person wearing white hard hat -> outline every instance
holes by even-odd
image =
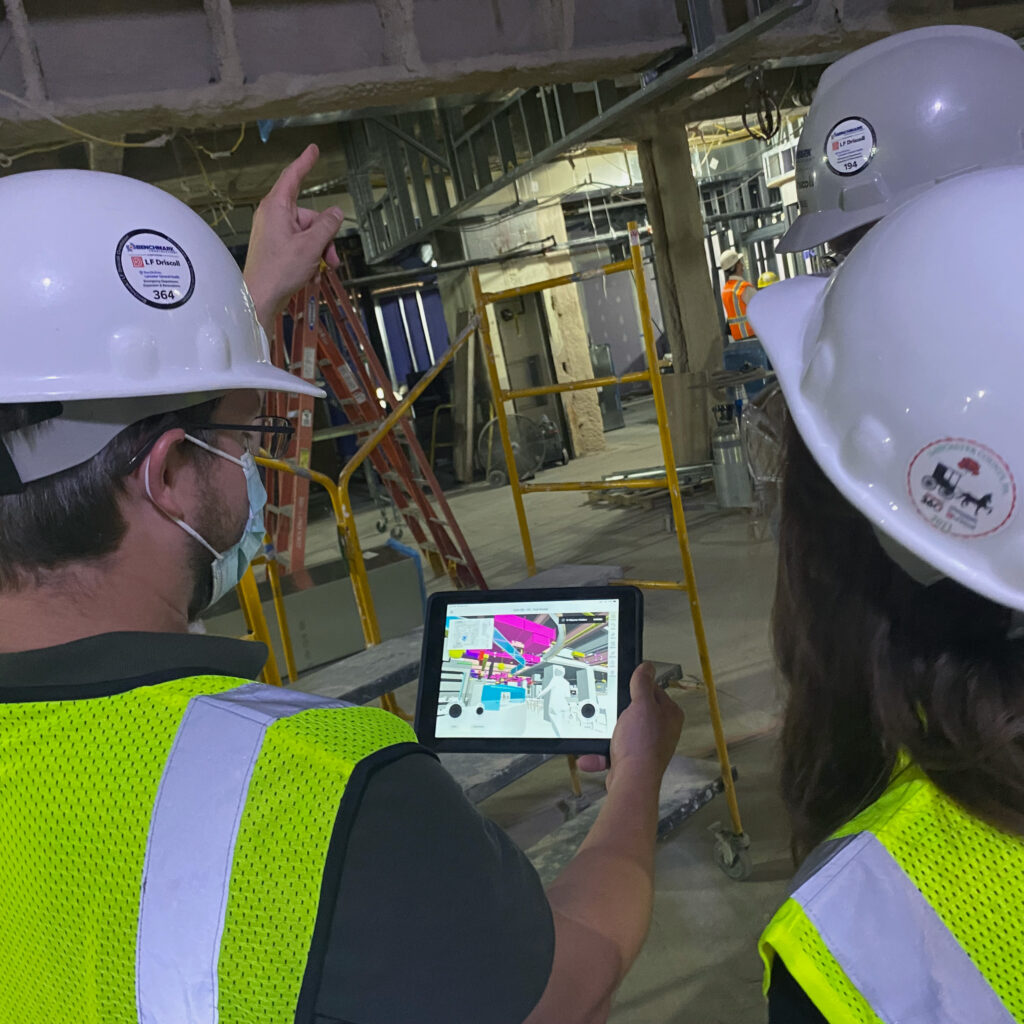
[[[731,337],[737,341],[752,338],[754,334],[746,315],[747,304],[756,289],[743,277],[744,269],[744,260],[742,254],[735,249],[729,248],[720,255],[719,265],[725,278],[722,288],[722,300]]]
[[[320,393],[319,387],[271,365],[262,326],[332,253],[341,213],[311,214],[295,204],[302,179],[317,157],[313,146],[285,171],[257,213],[246,271],[252,294],[229,253],[205,221],[164,191],[128,178],[85,171],[37,172],[0,177],[0,344],[4,369],[0,384],[0,846],[0,1020],[44,1024],[284,1022],[556,1022],[604,1020],[612,994],[641,947],[650,916],[659,783],[678,738],[682,715],[641,668],[611,742],[616,764],[603,809],[581,851],[546,894],[526,856],[468,803],[460,788],[397,715],[254,683],[267,653],[258,643],[188,633],[190,621],[237,582],[263,541],[264,484],[253,458],[260,447],[279,454],[292,425],[261,416],[265,391]],[[517,955],[494,971],[495,938]],[[458,984],[438,984],[458,964]]]
[[[798,252],[826,243],[835,258],[844,258],[869,227],[909,198],[954,175],[982,168],[1024,163],[1024,113],[1018,100],[1024,89],[1024,52],[1010,37],[988,29],[962,25],[925,27],[887,36],[838,60],[823,73],[800,134],[795,164],[799,214],[775,248],[780,252]]]
[[[902,204],[868,232],[831,278],[801,277],[764,290],[750,303],[750,318],[771,359],[788,404],[778,576],[773,621],[774,646],[789,692],[782,734],[782,787],[799,868],[790,895],[760,939],[771,1020],[791,1023],[1024,1021],[1024,919],[1019,908],[1024,868],[1024,628],[1024,411],[1018,391],[1024,368],[1016,311],[1005,302],[1005,281],[989,272],[992,251],[1006,252],[1005,271],[1024,275],[1024,254],[1002,243],[1024,232],[1024,167],[1003,167],[957,176]],[[918,301],[910,308],[904,298],[911,287]]]

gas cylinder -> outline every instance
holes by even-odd
[[[734,405],[716,405],[714,409],[716,424],[711,443],[713,480],[719,506],[723,508],[751,507],[753,503],[753,493]]]

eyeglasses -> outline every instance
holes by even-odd
[[[255,455],[263,449],[271,459],[279,459],[284,456],[295,433],[295,428],[287,418],[275,416],[261,416],[246,424],[232,424],[213,422],[194,425],[206,430],[237,432],[243,434],[243,443],[247,451]]]
[[[243,434],[241,442],[245,450],[257,456],[262,448],[273,459],[280,459],[285,455],[295,431],[294,426],[287,418],[274,416],[261,416],[246,424],[235,424],[179,421],[176,425],[189,430],[199,431],[220,430]],[[173,427],[166,425],[143,444],[124,466],[121,472],[127,474],[132,472],[148,454],[161,435]]]

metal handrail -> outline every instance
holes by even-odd
[[[264,683],[280,687],[282,682],[265,617],[263,613],[257,585],[251,565],[243,575],[236,588],[240,608],[248,630],[242,639],[262,642],[268,650],[268,658],[260,675]]]
[[[280,567],[274,556],[268,540],[266,554],[253,560],[253,565],[265,565],[270,586],[289,682],[293,685],[299,676],[280,580]],[[329,476],[285,461],[257,455],[255,462],[263,468],[293,475],[316,483],[327,490],[337,521],[340,511],[336,484]]]

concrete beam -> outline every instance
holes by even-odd
[[[42,69],[30,26],[22,0],[5,0],[5,8],[8,21],[18,53],[25,90],[25,99],[31,103],[41,103],[47,98]]]
[[[225,86],[239,88],[243,85],[244,78],[234,25],[234,12],[230,0],[204,0],[204,5],[216,60],[219,80]]]
[[[543,83],[589,80],[639,71],[687,42],[673,4],[667,0],[547,0],[541,6],[530,0],[467,4],[462,0],[351,0],[345,3],[232,3],[228,0],[167,0],[151,10],[110,2],[71,6],[52,0],[36,0],[30,37],[20,0],[6,0],[26,70],[25,106],[0,96],[0,150],[60,140],[63,131],[46,118],[51,115],[98,134],[209,127],[257,119],[394,105],[455,93],[484,93]]]
[[[72,5],[56,0],[32,0],[30,24],[23,0],[4,0],[22,79],[16,81],[11,61],[0,67],[0,85],[23,102],[0,96],[0,150],[6,152],[67,137],[47,114],[103,136],[180,128],[212,127],[256,119],[405,104],[453,93],[481,93],[547,83],[593,80],[639,71],[685,43],[686,4],[672,0],[511,0],[469,4],[461,0],[350,0],[344,4],[267,2],[232,5],[230,0],[171,0],[136,10],[111,0]],[[1024,34],[1024,3],[1008,3],[960,8],[951,0],[816,0],[806,9],[729,57],[737,61],[784,60],[848,51],[896,31],[938,22],[980,24],[1018,37]],[[709,8],[720,21],[738,17],[747,4],[717,1]],[[706,69],[709,80],[725,69]]]
[[[415,14],[413,0],[375,0],[377,9],[384,35],[384,56],[388,63],[403,67],[411,73],[421,72],[424,68],[424,62],[420,52],[415,30]]]
[[[754,42],[750,57],[788,58],[839,51],[848,52],[897,32],[928,25],[945,24],[964,24],[985,27],[1019,38],[1024,34],[1024,4],[997,0],[985,5],[958,4],[953,0],[816,0],[803,16],[791,19]]]

